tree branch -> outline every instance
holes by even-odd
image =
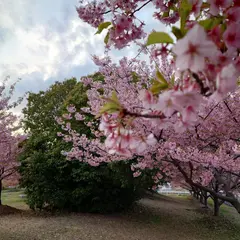
[[[163,115],[156,115],[146,114],[136,113],[130,112],[127,110],[123,110],[123,114],[126,115],[132,116],[135,117],[149,118],[152,119],[163,119],[166,117],[162,114]]]
[[[232,115],[233,113],[228,104],[226,100],[224,100],[224,103],[227,108]],[[233,120],[237,123],[238,123],[237,119],[234,117],[233,116]]]
[[[132,16],[138,11],[139,11],[144,7],[151,2],[153,1],[151,0],[148,1],[141,6],[129,15]]]
[[[177,160],[171,157],[172,161],[172,162],[178,169],[182,174],[184,177],[186,182],[191,185],[205,191],[209,192],[213,197],[216,197],[220,199],[231,203],[233,206],[236,205],[236,209],[240,214],[240,208],[237,208],[238,204],[238,200],[230,193],[227,194],[232,196],[231,197],[226,195],[226,196],[223,195],[216,192],[210,188],[209,188],[198,183],[193,182],[188,176],[187,174],[180,165],[179,162],[179,160]]]
[[[212,95],[207,92],[210,90],[209,87],[204,87],[204,85],[202,81],[198,76],[196,73],[192,73],[192,77],[193,76],[200,87],[200,93],[205,96],[209,96]]]

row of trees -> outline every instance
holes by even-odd
[[[21,154],[20,163],[21,183],[26,189],[29,205],[34,209],[65,209],[87,211],[114,211],[126,208],[141,195],[140,190],[149,188],[155,180],[155,189],[160,181],[166,180],[176,185],[180,185],[188,189],[206,205],[210,196],[214,201],[215,215],[218,215],[220,205],[225,201],[230,202],[239,212],[239,201],[234,193],[238,192],[239,181],[238,166],[238,151],[235,147],[234,141],[238,140],[238,107],[239,97],[238,93],[233,94],[221,102],[202,108],[202,121],[192,130],[178,135],[168,128],[152,132],[158,122],[149,125],[149,121],[138,122],[142,131],[147,131],[149,135],[158,136],[158,143],[149,151],[146,144],[151,142],[151,138],[142,141],[137,153],[130,157],[127,152],[124,157],[109,154],[104,144],[104,135],[98,131],[99,120],[93,117],[100,110],[103,100],[100,96],[106,96],[106,92],[111,96],[112,90],[117,91],[125,89],[122,102],[134,100],[136,105],[143,102],[143,107],[150,106],[154,98],[149,91],[143,92],[143,97],[139,99],[135,96],[139,93],[137,87],[142,85],[148,73],[147,66],[137,72],[133,61],[129,62],[124,58],[118,67],[107,59],[101,68],[101,73],[85,78],[79,83],[74,79],[54,84],[46,92],[34,93],[29,94],[27,107],[23,110],[24,116],[23,127],[30,134]],[[13,131],[19,128],[19,125],[14,125],[7,116],[13,118],[13,114],[5,114],[7,122],[13,126],[4,132],[2,147],[6,152],[2,151],[3,169],[2,179],[11,176],[16,180],[16,170],[18,165],[16,158],[20,150],[19,145],[19,138],[12,135]],[[108,115],[104,115],[105,126],[102,122],[99,129],[103,130],[114,127]],[[116,76],[130,82],[114,84]],[[65,154],[73,161],[65,161]],[[131,144],[126,134],[126,144]],[[145,64],[135,60],[136,65]],[[111,206],[108,197],[113,198]],[[133,178],[130,170],[134,171],[133,175],[138,178]],[[62,118],[54,118],[62,113]],[[110,68],[114,71],[106,74]],[[62,149],[69,150],[63,154]],[[66,135],[61,131],[67,131]],[[64,137],[65,142],[60,138]],[[81,109],[80,113],[76,109]]]
[[[153,125],[148,121],[138,122],[143,131],[158,138],[158,145],[155,144],[149,152],[146,144],[151,142],[151,138],[144,140],[135,155],[129,156],[127,152],[124,157],[109,154],[104,144],[104,136],[98,129],[99,120],[92,116],[101,110],[102,101],[101,96],[106,96],[106,90],[111,97],[112,90],[117,92],[125,87],[124,102],[134,100],[136,105],[143,101],[143,107],[152,104],[153,96],[149,91],[142,94],[147,98],[135,98],[138,93],[136,87],[141,86],[148,71],[146,67],[139,72],[135,68],[133,63],[123,59],[118,67],[107,59],[101,69],[101,73],[85,78],[79,83],[74,79],[67,80],[61,83],[56,83],[45,92],[29,94],[27,107],[23,110],[24,116],[23,126],[30,135],[24,145],[24,150],[21,154],[20,161],[21,185],[25,187],[30,207],[34,209],[63,209],[100,212],[121,210],[127,207],[142,194],[141,190],[149,188],[155,180],[155,189],[160,181],[169,181],[174,185],[179,185],[188,189],[206,205],[210,196],[214,201],[215,215],[218,215],[220,205],[225,201],[230,202],[238,211],[239,203],[234,192],[238,190],[237,161],[233,162],[230,154],[234,154],[235,161],[238,157],[238,151],[232,147],[236,145],[225,146],[217,145],[237,138],[239,133],[236,128],[238,123],[238,93],[233,94],[222,102],[214,104],[202,109],[202,123],[197,125],[195,129],[178,135],[168,128],[152,132],[158,122]],[[114,127],[109,116],[104,115],[105,126],[102,122],[99,129],[104,130],[108,127]],[[220,161],[221,147],[227,147],[222,151],[228,151],[224,157],[230,157],[224,166]],[[130,82],[119,84],[114,83],[116,75]],[[131,144],[126,134],[126,144]],[[106,74],[107,69],[114,70],[107,75]],[[220,130],[228,120],[228,126]],[[69,158],[73,161],[66,161],[64,154]],[[138,178],[133,179],[131,170],[134,171],[133,175]],[[62,118],[54,118],[63,113]],[[141,64],[140,62],[135,60],[135,64]],[[67,130],[67,135],[61,132]],[[62,153],[62,149],[69,150]],[[111,197],[112,205],[108,201]],[[195,148],[197,142],[199,148]],[[80,113],[76,109],[81,109]],[[7,162],[11,162],[8,157]],[[17,161],[12,161],[15,165]]]
[[[123,58],[117,65],[109,57],[99,58],[94,56],[94,61],[99,67],[99,73],[91,77],[84,78],[80,84],[73,79],[68,82],[55,84],[48,91],[29,95],[27,108],[23,110],[25,130],[31,133],[21,158],[22,185],[26,187],[29,203],[32,208],[65,208],[71,206],[76,209],[99,209],[111,205],[104,202],[104,195],[92,195],[97,185],[95,179],[102,186],[105,181],[113,184],[114,202],[129,191],[135,196],[140,182],[145,183],[147,173],[151,174],[156,185],[163,179],[190,190],[205,203],[209,195],[214,201],[214,214],[218,216],[220,204],[226,201],[230,203],[240,212],[239,194],[240,178],[239,143],[240,139],[239,124],[239,108],[240,94],[238,86],[238,78],[240,74],[240,34],[240,6],[238,0],[225,0],[221,1],[211,0],[129,0],[81,1],[77,11],[81,19],[97,29],[96,35],[108,30],[104,41],[108,50],[112,47],[120,49],[137,40],[143,39],[145,43],[139,43],[139,54],[144,53],[149,57],[150,62]],[[150,3],[155,11],[152,16],[171,27],[171,33],[153,31],[145,39],[144,23],[137,15],[139,11],[143,11]],[[122,171],[131,175],[116,174]],[[130,168],[134,173],[135,180],[130,173]],[[65,156],[72,161],[65,161]]]
[[[77,9],[80,18],[98,30],[97,35],[107,29],[107,34],[104,40],[107,48],[123,48],[133,41],[143,39],[144,43],[140,45],[139,53],[145,53],[155,65],[135,59],[128,60],[124,58],[117,64],[107,57],[100,59],[95,56],[94,61],[99,67],[99,71],[104,77],[104,81],[97,83],[90,78],[86,78],[83,82],[88,88],[89,108],[76,109],[72,106],[59,122],[65,132],[61,134],[67,142],[72,142],[72,150],[64,152],[68,159],[76,159],[96,166],[104,162],[114,162],[126,159],[136,158],[137,162],[131,165],[135,176],[140,176],[142,169],[159,169],[155,177],[156,181],[164,177],[173,184],[182,186],[194,192],[196,196],[201,194],[202,198],[210,196],[214,199],[214,214],[218,215],[220,204],[225,201],[231,203],[240,213],[240,205],[238,199],[240,182],[239,141],[240,137],[239,128],[239,89],[237,85],[240,70],[239,65],[239,42],[240,10],[239,1],[229,0],[220,1],[212,0],[183,0],[179,1],[171,0],[148,1],[142,0],[126,1],[116,0],[114,1],[82,1]],[[144,10],[150,3],[155,11],[153,16],[160,21],[171,27],[171,33],[153,31],[145,38],[143,21],[137,17],[137,13]],[[94,142],[86,136],[82,136],[71,124],[72,115],[77,115],[79,120],[83,122],[88,122],[95,136]],[[84,117],[86,113],[101,117],[101,121],[98,132],[94,120],[91,124]]]
[[[181,133],[176,133],[172,125],[157,116],[154,122],[134,116],[128,117],[128,121],[132,122],[128,129],[122,129],[122,122],[117,121],[117,114],[105,114],[99,127],[102,132],[96,128],[96,120],[87,119],[85,114],[98,114],[107,106],[101,107],[107,96],[112,99],[110,104],[118,106],[121,102],[122,111],[134,111],[137,105],[150,111],[155,103],[153,94],[144,89],[141,98],[137,97],[139,90],[145,82],[148,73],[148,69],[136,71],[136,66],[140,65],[140,61],[123,59],[118,66],[107,59],[102,62],[100,70],[105,77],[104,81],[96,82],[89,78],[82,79],[88,88],[89,108],[82,108],[78,112],[74,106],[68,107],[68,113],[57,119],[63,130],[60,135],[64,138],[66,142],[71,142],[73,146],[71,150],[64,153],[70,159],[77,159],[83,162],[87,162],[91,165],[97,166],[103,162],[112,162],[135,158],[136,162],[132,163],[132,168],[135,177],[140,176],[142,170],[149,169],[157,169],[153,178],[157,182],[163,178],[175,185],[181,186],[195,193],[196,196],[200,195],[206,204],[206,200],[209,196],[214,200],[216,216],[219,212],[219,206],[225,201],[230,202],[240,212],[238,196],[240,175],[239,160],[239,154],[235,144],[239,141],[239,105],[240,97],[238,92],[230,95],[222,101],[216,103],[211,101],[208,105],[203,105],[199,114],[196,126]],[[77,118],[79,123],[88,125],[95,136],[94,141],[87,136],[81,134],[73,123],[73,118]],[[136,144],[135,140],[131,138],[131,127],[137,128],[140,134],[148,136],[147,138],[140,137]],[[109,150],[114,144],[118,144],[118,153],[121,151],[121,155],[116,154],[117,150]],[[104,133],[117,129],[108,136],[104,144]],[[112,91],[125,94],[119,95],[117,100]],[[136,153],[130,154],[129,146]],[[123,80],[116,82],[116,78]]]

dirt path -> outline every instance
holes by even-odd
[[[1,216],[0,221],[0,240],[50,240],[54,239],[63,240],[96,240],[100,239],[109,240],[188,240],[227,240],[240,240],[240,228],[235,229],[235,225],[229,225],[224,230],[222,225],[216,225],[214,230],[211,224],[211,218],[205,216],[198,212],[194,202],[192,200],[170,199],[166,196],[152,199],[147,198],[140,201],[138,205],[133,210],[123,214],[106,216],[102,215],[82,214],[76,214],[56,216],[37,216],[29,212],[21,214],[17,214],[6,216]],[[209,221],[206,226],[205,221]]]

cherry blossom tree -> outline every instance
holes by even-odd
[[[21,147],[19,145],[25,138],[26,137],[20,135],[18,136],[14,136],[11,134],[5,132],[1,132],[0,135],[1,136],[0,147],[1,151],[0,152],[0,205],[2,204],[1,199],[1,194],[3,183],[3,181],[12,182],[16,183],[19,179],[19,175],[17,169],[19,165],[18,161],[17,160],[18,155],[21,151]]]
[[[155,74],[148,74],[144,82],[154,95],[156,103],[151,110],[158,111],[158,117],[150,111],[149,113],[144,115],[141,111],[122,106],[123,102],[117,103],[117,97],[118,93],[114,95],[115,100],[110,99],[101,113],[106,113],[118,112],[118,118],[123,122],[130,116],[150,118],[160,118],[165,120],[161,122],[170,122],[174,119],[174,127],[176,131],[182,131],[196,124],[198,110],[204,101],[204,97],[218,101],[226,97],[228,93],[236,90],[239,71],[239,24],[240,19],[237,13],[239,12],[239,5],[238,1],[228,0],[220,1],[210,0],[206,1],[198,0],[183,0],[179,1],[171,0],[167,1],[163,0],[153,1],[136,0],[128,1],[121,0],[111,1],[80,1],[80,5],[77,9],[80,18],[94,27],[98,29],[97,34],[101,34],[104,29],[108,30],[105,40],[106,45],[110,48],[112,46],[120,49],[127,46],[131,42],[141,39],[145,42],[141,45],[140,52],[145,52],[150,56],[150,60],[156,64],[156,69]],[[153,15],[155,18],[172,27],[171,37],[168,33],[154,31],[145,38],[145,34],[143,28],[144,23],[137,17],[137,13],[150,4],[156,11]],[[160,71],[159,58],[166,57],[172,66],[171,79],[166,79],[162,71]],[[112,133],[106,132],[107,136],[107,145]],[[138,96],[142,96],[143,92],[138,91]],[[110,19],[111,21],[105,23],[105,19]],[[151,76],[153,80],[151,84],[149,80]],[[128,125],[125,121],[123,128]]]
[[[21,151],[21,147],[19,145],[26,137],[18,134],[17,131],[20,127],[19,121],[18,117],[11,112],[11,109],[18,105],[21,102],[22,98],[20,98],[16,101],[10,101],[14,91],[15,84],[10,85],[8,79],[5,79],[0,87],[0,204],[1,206],[1,201],[2,181],[7,179],[8,180],[14,180],[18,179],[17,166],[18,166],[17,157],[18,153]]]
[[[220,204],[225,201],[230,201],[239,212],[239,204],[235,193],[239,191],[239,162],[236,151],[239,136],[239,92],[232,94],[220,102],[210,101],[200,106],[194,120],[196,124],[186,130],[184,124],[177,126],[183,129],[180,133],[175,131],[177,114],[171,115],[163,98],[161,106],[165,106],[160,110],[154,109],[159,99],[146,89],[147,78],[151,78],[151,68],[144,62],[134,59],[128,61],[125,57],[120,61],[119,65],[112,63],[108,57],[99,61],[96,57],[95,62],[100,65],[100,71],[105,77],[103,82],[94,82],[89,78],[81,79],[87,86],[91,86],[87,93],[89,101],[89,108],[84,108],[79,111],[73,106],[69,106],[68,113],[57,119],[66,133],[59,133],[65,140],[74,143],[71,152],[65,152],[68,159],[78,159],[95,166],[105,162],[117,161],[136,158],[137,162],[131,166],[135,177],[139,176],[142,169],[160,169],[154,177],[157,184],[164,175],[173,185],[181,186],[198,193],[202,193],[206,200],[210,196],[214,199],[217,213]],[[84,122],[93,129],[96,139],[89,139],[85,136],[78,133],[76,129],[71,129],[71,119],[74,118],[79,121],[85,121],[85,113],[96,115],[105,110],[109,105],[102,106],[108,97],[113,101],[109,103],[112,108],[121,106],[122,115],[127,111],[131,111],[124,121],[128,122],[127,127],[119,118],[118,113],[103,115],[98,131],[96,127],[97,122]],[[170,81],[172,73],[172,66],[163,61],[161,69],[164,74],[164,78]],[[181,101],[188,101],[176,94],[173,104],[177,104]],[[165,115],[171,116],[170,121],[160,117],[163,111]],[[141,109],[141,113],[134,113],[136,108]],[[191,113],[191,109],[186,109],[186,116]],[[109,133],[104,143],[102,137]],[[118,100],[114,93],[112,97],[112,91],[118,93]],[[146,114],[152,117],[146,119]],[[122,81],[116,82],[116,78]],[[165,96],[166,92],[161,94]],[[205,96],[203,100],[207,101]]]
[[[239,166],[238,153],[239,131],[238,106],[239,98],[238,81],[240,68],[239,45],[240,20],[239,15],[240,3],[236,0],[225,0],[221,1],[213,0],[183,0],[179,1],[171,0],[135,0],[127,1],[121,0],[107,1],[81,1],[77,11],[81,19],[99,30],[95,33],[100,34],[107,29],[107,34],[104,41],[108,50],[112,47],[119,49],[126,47],[132,42],[141,39],[138,56],[143,53],[149,56],[150,64],[134,59],[128,60],[124,57],[117,66],[108,58],[100,59],[95,56],[94,60],[104,77],[104,82],[94,83],[89,79],[83,79],[84,83],[92,86],[88,93],[90,109],[81,109],[81,112],[75,113],[78,119],[84,121],[84,110],[102,118],[99,127],[100,132],[93,128],[96,137],[94,141],[87,139],[71,129],[71,125],[58,118],[67,134],[63,134],[66,141],[73,141],[73,150],[65,154],[70,158],[76,158],[94,165],[99,164],[103,161],[117,161],[123,159],[136,157],[138,162],[131,167],[137,177],[143,168],[158,168],[160,172],[155,176],[156,182],[164,175],[168,177],[171,182],[185,187],[196,192],[209,193],[214,200],[216,216],[219,208],[219,201],[228,201],[240,212],[239,204],[235,193],[239,191]],[[171,33],[153,31],[148,36],[144,31],[144,23],[137,17],[137,13],[144,10],[147,5],[151,5],[155,10],[153,17],[171,27]],[[73,117],[71,111],[65,119]],[[107,23],[104,19],[111,19]]]

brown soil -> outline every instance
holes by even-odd
[[[7,205],[0,205],[0,216],[5,215],[20,213],[21,213],[21,210],[17,209],[13,207],[11,207]]]
[[[4,216],[0,216],[0,240],[52,240],[56,239],[61,240],[94,240],[98,239],[107,240],[198,240],[240,240],[240,228],[227,222],[223,223],[221,217],[218,221],[213,218],[196,211],[200,205],[191,199],[181,199],[171,198],[164,196],[151,196],[143,199],[136,204],[134,208],[127,212],[120,214],[105,215],[93,214],[58,214],[52,215],[48,214],[34,213],[31,210],[21,211],[21,214],[13,214]],[[18,210],[7,206],[2,206],[2,210],[6,208],[14,213],[18,213]]]

